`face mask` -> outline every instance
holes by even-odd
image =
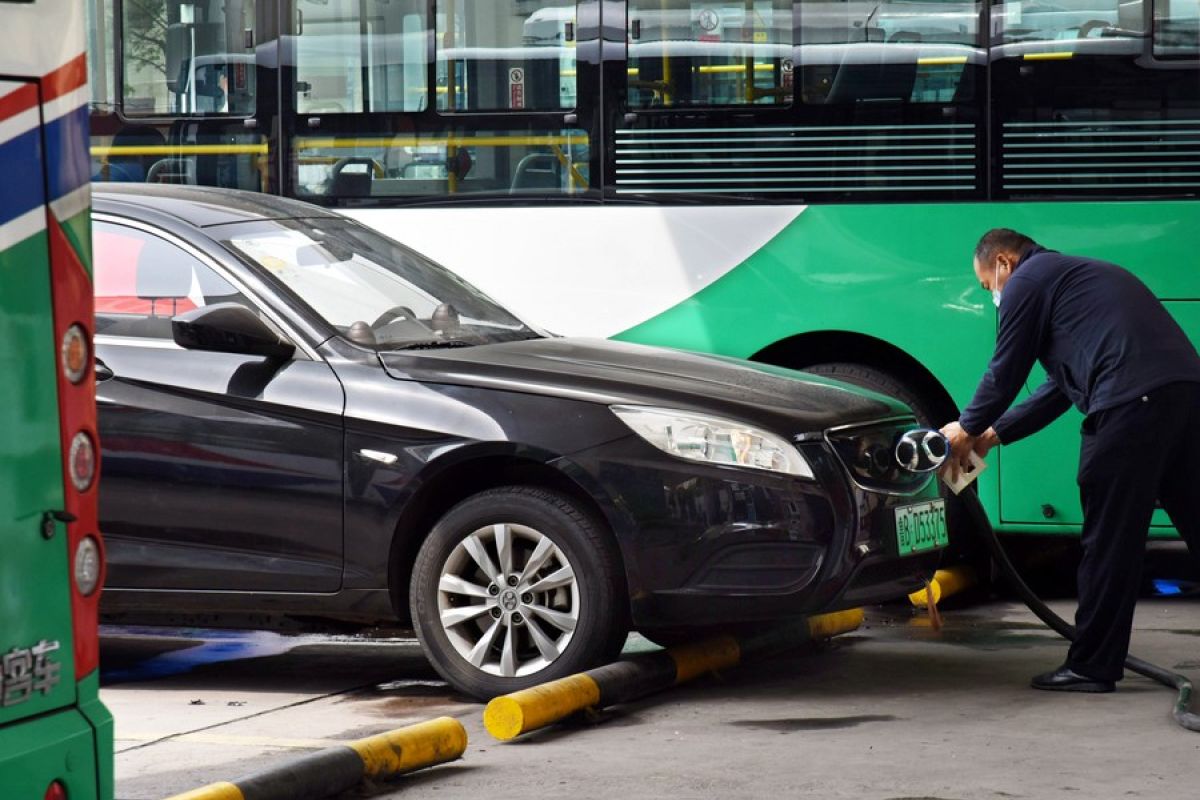
[[[998,310],[1001,304],[1001,290],[998,288],[993,288],[991,293],[994,305]],[[998,286],[999,268],[999,264],[997,264],[994,286]]]

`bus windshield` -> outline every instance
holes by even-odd
[[[420,255],[353,222],[336,220],[292,220],[252,223],[234,228],[224,243],[236,253],[245,256],[283,284],[346,337],[357,343],[387,349],[484,344],[533,338],[541,336],[474,287]]]

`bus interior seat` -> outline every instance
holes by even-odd
[[[369,197],[371,193],[372,176],[369,171],[360,171],[342,170],[335,173],[331,190],[331,195],[335,197]]]
[[[195,184],[196,181],[192,163],[189,159],[174,157],[160,159],[152,164],[146,175],[146,181],[152,183],[189,184]]]
[[[142,182],[146,180],[148,172],[155,160],[155,156],[148,156],[141,154],[124,154],[119,152],[110,155],[107,160],[108,167],[107,180],[118,182]],[[112,148],[137,148],[160,147],[166,144],[166,139],[162,131],[149,125],[137,124],[127,124],[117,131],[111,142]]]
[[[549,189],[560,190],[562,185],[561,170],[561,163],[556,155],[549,153],[530,153],[521,158],[515,169],[510,191],[517,192],[528,190]]]
[[[1147,28],[1143,0],[1132,0],[1128,2],[1119,2],[1117,10],[1117,28],[1123,31],[1135,32],[1144,36]]]

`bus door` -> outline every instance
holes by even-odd
[[[274,54],[277,4],[266,0],[101,0],[88,6],[89,14],[106,14],[108,26],[92,25],[92,148],[94,180],[190,184],[268,191],[273,170],[268,136],[275,120]]]
[[[1102,257],[1133,270],[1154,292],[1200,346],[1200,269],[1179,261],[1177,254],[1195,252],[1200,174],[1200,5],[1193,0],[1091,0],[1062,7],[1029,0],[1012,0],[991,6],[992,180],[995,194],[1013,210],[1002,223],[1023,230],[1057,249]],[[1076,526],[1083,522],[1076,483],[1081,415],[1072,410],[1026,445],[1006,449],[1000,454],[1002,471],[1019,477],[1001,481],[1001,517],[1005,523]],[[1098,230],[1089,216],[1096,200],[1121,201],[1123,225]],[[1153,520],[1164,532],[1170,523],[1160,510]],[[1043,374],[1037,369],[1026,391],[1035,390]]]
[[[598,154],[598,0],[290,0],[285,25],[282,137],[286,155],[284,193],[328,205],[362,206],[461,199],[494,202],[597,198]]]
[[[971,0],[931,2],[879,2],[875,0],[630,0],[605,4],[605,92],[613,98],[605,181],[607,196],[619,199],[701,196],[732,202],[743,199],[800,202],[982,199],[985,192],[982,72],[986,59],[980,44],[982,5]],[[608,20],[608,10],[624,11],[624,20]]]

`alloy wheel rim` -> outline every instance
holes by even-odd
[[[511,523],[495,523],[473,530],[454,547],[441,568],[437,596],[439,623],[458,655],[478,670],[501,677],[521,677],[541,671],[559,658],[571,642],[578,622],[580,606],[579,587],[574,568],[562,550],[551,539],[532,527]]]

